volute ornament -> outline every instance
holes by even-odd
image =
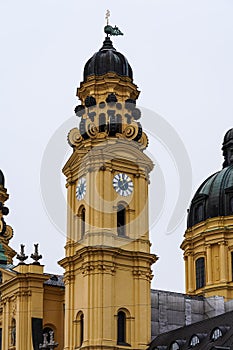
[[[83,138],[78,128],[75,128],[71,129],[68,135],[68,143],[69,143],[71,147],[76,146],[83,140]]]

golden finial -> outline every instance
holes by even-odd
[[[109,11],[109,8],[106,12],[106,14],[105,18],[107,22],[107,25],[109,25],[110,9]]]

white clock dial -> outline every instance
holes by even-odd
[[[86,192],[86,181],[85,177],[83,177],[79,179],[78,182],[76,189],[76,197],[78,200],[82,200],[85,196]]]
[[[115,175],[113,179],[113,186],[116,192],[122,196],[129,196],[133,191],[133,183],[132,179],[126,174],[124,173],[120,173],[116,175]]]

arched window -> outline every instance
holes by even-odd
[[[122,132],[122,116],[119,114],[117,114],[117,132],[120,133]]]
[[[84,317],[83,313],[80,317],[80,345],[82,345],[84,336]]]
[[[197,259],[195,264],[196,266],[196,289],[197,289],[201,288],[205,286],[205,261],[203,257]]]
[[[11,346],[16,346],[16,322],[14,318],[13,317],[11,324]]]
[[[82,205],[79,209],[78,213],[80,224],[79,226],[81,239],[84,237],[85,233],[85,228],[86,212],[85,207]]]
[[[119,236],[125,236],[125,232],[126,218],[126,209],[124,205],[122,204],[118,204],[117,209],[117,232]]]
[[[201,342],[200,341],[200,340],[198,336],[197,335],[193,335],[190,340],[190,347],[194,347]]]
[[[76,319],[76,326],[77,324],[76,333],[76,347],[81,347],[82,344],[84,339],[84,315],[82,311],[80,311],[77,316]]]
[[[119,311],[117,315],[117,344],[120,345],[125,345],[126,343],[126,316],[125,312],[121,311]]]

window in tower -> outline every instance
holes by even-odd
[[[205,261],[203,257],[202,257],[198,259],[197,259],[195,264],[196,266],[196,289],[197,289],[201,288],[205,286]]]
[[[81,311],[77,314],[76,321],[76,344],[75,348],[77,348],[81,347],[82,344],[84,339],[84,315],[82,311]]]
[[[79,222],[79,230],[81,238],[81,240],[84,236],[85,232],[85,228],[86,212],[85,207],[83,205],[79,208],[78,212]]]
[[[125,345],[126,343],[126,316],[125,312],[121,311],[119,311],[117,315],[117,344],[120,345]]]
[[[85,315],[81,314],[80,319],[80,345],[82,345],[84,336],[84,316]]]
[[[117,132],[120,133],[122,132],[122,116],[119,114],[117,114],[116,118],[117,116]]]
[[[125,232],[126,218],[126,209],[124,204],[120,203],[117,207],[117,232],[119,236],[125,236]]]

